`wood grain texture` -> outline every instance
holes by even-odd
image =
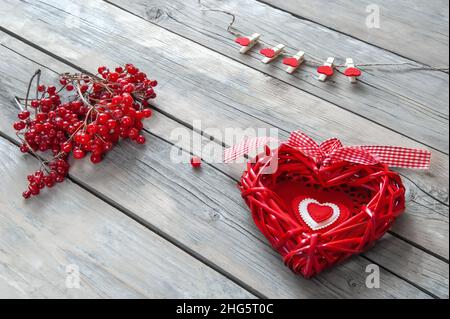
[[[332,136],[339,136],[347,144],[386,144],[419,147],[423,146],[380,126],[374,124],[272,78],[266,77],[257,72],[232,61],[128,14],[105,3],[95,2],[86,3],[81,17],[84,23],[77,28],[50,28],[52,22],[64,27],[64,22],[72,16],[68,13],[39,3],[30,7],[24,4],[23,15],[28,18],[23,20],[22,26],[13,19],[8,22],[10,28],[26,38],[32,39],[39,45],[84,68],[94,70],[97,65],[133,62],[150,70],[162,85],[159,89],[160,95],[157,101],[157,108],[187,123],[201,118],[203,128],[218,128],[221,133],[227,128],[268,127],[279,127],[281,138],[286,138],[290,130],[301,128],[319,141]],[[418,210],[415,218],[408,219],[402,228],[421,246],[448,259],[448,244],[443,240],[446,234],[442,230],[448,229],[448,213],[440,215],[429,209]],[[435,199],[445,206],[448,202],[448,156],[434,151],[431,171],[402,170],[402,174],[411,181],[411,194],[426,194],[430,202]],[[100,22],[114,16],[116,23],[106,31]],[[432,227],[420,232],[409,230],[423,228],[424,219],[434,220]],[[47,10],[45,23],[35,19],[42,9],[41,5]],[[96,39],[87,44],[78,37],[80,32]],[[31,32],[32,26],[42,28],[45,37]],[[216,139],[222,140],[222,134],[212,133]],[[221,72],[216,71],[220,60]],[[175,47],[172,43],[186,43]],[[119,44],[121,53],[116,49]],[[52,4],[58,6],[60,2]]]
[[[24,177],[39,166],[38,161],[30,156],[22,156],[17,147],[0,137],[0,174],[2,178],[0,189],[0,298],[223,298],[255,298],[251,294],[220,274],[200,262],[73,183],[68,181],[54,189],[52,193],[44,192],[40,196],[28,201],[23,200],[20,195],[27,184],[17,177]],[[76,265],[80,272],[80,289],[66,287],[66,266]]]
[[[169,154],[172,150],[171,145],[153,136],[148,136],[149,145],[142,147],[126,143],[109,155],[106,161],[96,168],[87,162],[78,162],[74,167],[73,176],[78,182],[95,191],[125,210],[138,216],[163,233],[178,240],[183,247],[200,255],[218,265],[265,295],[273,297],[366,297],[372,298],[410,296],[416,298],[427,297],[423,293],[413,289],[391,273],[382,271],[382,291],[365,288],[365,268],[370,262],[364,258],[358,257],[325,273],[316,279],[309,281],[296,276],[283,266],[277,255],[267,244],[248,216],[247,210],[235,188],[235,180],[231,179],[213,168],[205,169],[194,174],[189,165],[170,163]],[[1,78],[13,78],[13,82],[1,84],[6,89],[1,93],[2,113],[0,130],[11,136],[10,122],[15,113],[11,101],[11,90],[23,90],[29,70],[37,66],[4,46],[0,50],[3,56],[7,56],[14,68],[3,66]],[[47,65],[56,70],[67,69],[64,65],[19,43],[15,40],[2,39],[2,43],[28,55],[36,62]],[[402,256],[410,261],[409,267],[391,270],[420,273],[423,266],[416,264],[415,260],[432,258],[437,266],[429,272],[447,265],[417,249],[413,254]],[[165,138],[169,138],[173,128],[179,128],[176,123],[157,113],[150,126]],[[46,70],[45,77],[50,80],[56,76]],[[435,295],[440,293],[441,287],[430,290]]]
[[[405,135],[448,153],[448,73],[424,71],[402,72],[405,68],[401,67],[367,68],[363,71],[363,75],[357,85],[350,85],[347,78],[340,73],[323,83],[317,80],[316,67],[308,66],[311,55],[324,61],[329,56],[340,57],[336,64],[343,64],[346,57],[352,57],[356,63],[384,62],[388,63],[406,62],[407,60],[371,45],[296,17],[253,0],[236,0],[226,1],[212,0],[204,1],[207,7],[220,9],[235,13],[237,18],[235,26],[243,34],[262,33],[262,40],[269,43],[273,46],[279,43],[287,44],[286,51],[293,55],[300,50],[306,51],[306,64],[301,66],[293,76],[285,72],[286,66],[282,64],[280,59],[268,65],[262,64],[259,50],[263,45],[256,46],[248,55],[239,55],[239,45],[234,43],[234,36],[226,32],[226,28],[230,21],[231,17],[223,13],[203,11],[196,0],[143,0],[137,1],[107,0],[144,19],[249,66],[332,103]]]
[[[383,0],[362,0],[356,3],[350,0],[329,1],[325,0],[260,0],[260,1],[290,12],[300,17],[313,21],[394,52],[417,61],[431,65],[448,65],[449,61],[449,2],[444,0],[416,0],[412,1],[404,0],[397,1]],[[380,28],[368,28],[365,21],[370,14],[365,10],[372,5],[378,5],[380,12]]]

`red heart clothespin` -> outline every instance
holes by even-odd
[[[240,37],[235,39],[235,42],[241,45],[242,46],[248,46],[250,43],[251,42],[249,38],[247,37]]]
[[[282,44],[280,44],[275,47],[271,48],[265,48],[261,50],[260,51],[261,54],[265,56],[265,58],[261,61],[266,64],[271,62],[277,58],[283,51],[285,46]]]
[[[355,67],[355,66],[354,62],[352,58],[347,58],[346,63],[346,70],[344,71],[344,75],[348,77],[351,84],[352,82],[353,84],[357,82],[357,78],[361,76],[362,74],[361,70]]]
[[[255,33],[250,36],[239,37],[235,39],[235,42],[241,45],[243,47],[240,49],[240,53],[243,54],[247,53],[252,47],[256,45],[257,41],[258,42],[261,35],[257,33]]]
[[[283,64],[290,66],[286,69],[286,73],[287,72],[290,74],[294,73],[295,71],[304,61],[305,52],[301,51],[299,51],[296,55],[283,59]]]
[[[352,68],[348,68],[344,71],[344,75],[348,76],[349,77],[358,77],[362,75],[362,74],[361,70],[357,68],[351,67]]]
[[[265,48],[260,50],[260,54],[261,54],[268,58],[273,58],[275,55],[275,50],[274,50],[270,48]]]
[[[328,76],[332,76],[334,74],[334,70],[333,67],[325,65],[321,66],[319,66],[317,70],[318,73],[324,75]]]
[[[296,68],[299,66],[299,62],[296,58],[292,57],[287,58],[283,59],[283,64],[284,64],[291,67]]]
[[[327,80],[326,79],[334,74],[334,60],[336,60],[332,57],[331,57],[327,59],[327,61],[323,64],[325,65],[320,66],[317,68],[317,72],[321,75],[319,75],[319,80],[323,82]]]

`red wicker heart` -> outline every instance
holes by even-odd
[[[255,223],[276,250],[283,256],[285,264],[295,272],[307,277],[314,276],[329,267],[369,248],[382,237],[405,208],[405,189],[398,174],[389,170],[388,166],[383,164],[365,165],[343,161],[324,166],[320,165],[297,149],[283,143],[274,154],[263,154],[257,157],[256,161],[250,163],[240,182],[242,195],[250,209]],[[278,161],[277,170],[269,174],[265,174],[265,169],[273,164]]]

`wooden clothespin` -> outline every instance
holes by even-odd
[[[291,74],[295,72],[295,71],[304,61],[305,52],[301,51],[300,51],[294,56],[283,59],[283,64],[289,66],[286,70],[287,73]]]
[[[273,48],[267,48],[260,50],[260,53],[266,57],[261,61],[266,64],[267,64],[271,62],[277,58],[283,51],[286,45],[280,44]]]
[[[247,53],[252,47],[254,47],[257,42],[258,42],[261,35],[257,33],[255,33],[250,36],[246,36],[237,38],[236,37],[235,42],[241,45],[243,47],[240,49],[240,53],[243,54]]]
[[[317,71],[320,75],[319,76],[319,81],[323,81],[322,82],[326,81],[328,77],[333,75],[334,73],[334,64],[335,58],[333,57],[329,57],[325,63],[317,69]]]
[[[349,79],[350,83],[354,84],[357,83],[357,78],[362,75],[362,73],[360,69],[356,68],[354,62],[352,58],[347,58],[346,61],[346,70],[344,71],[344,75],[346,75]]]

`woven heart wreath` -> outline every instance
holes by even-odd
[[[296,131],[291,134],[290,139],[273,152],[266,145],[266,152],[257,156],[254,160],[248,163],[247,168],[241,179],[240,188],[243,197],[250,209],[255,223],[274,248],[281,254],[286,265],[295,272],[307,277],[311,277],[355,254],[359,254],[369,248],[387,232],[394,221],[405,210],[405,189],[399,175],[388,168],[397,167],[424,169],[429,168],[431,156],[429,151],[387,146],[356,146],[344,147],[338,139],[330,139],[319,145],[303,133]],[[228,149],[225,153],[225,161],[229,162],[268,142],[268,138],[259,138]]]

